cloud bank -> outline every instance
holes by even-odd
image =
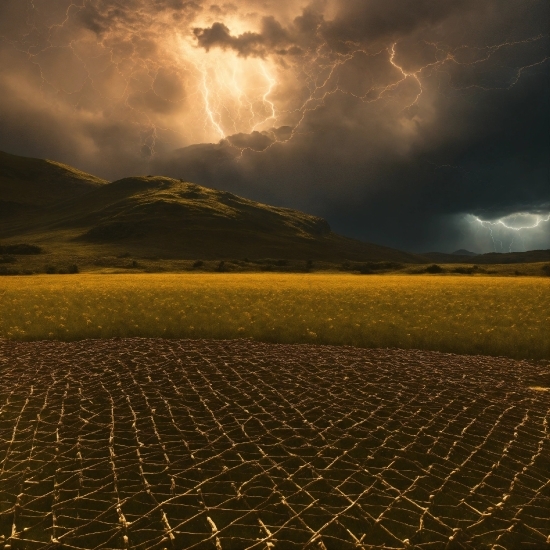
[[[471,248],[481,252],[509,244],[494,245],[488,227],[476,223],[473,216],[492,221],[517,213],[550,212],[549,34],[545,27],[550,7],[544,0],[385,0],[333,0],[306,2],[251,0],[234,4],[179,0],[54,0],[4,0],[0,5],[0,149],[17,154],[53,158],[111,179],[137,173],[161,173],[325,216],[336,231],[368,240],[410,250]],[[550,248],[550,224],[541,224],[512,242],[513,249]]]

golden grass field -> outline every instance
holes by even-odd
[[[550,278],[519,278],[416,275],[284,274],[204,274],[84,274],[3,278],[0,290],[0,338],[23,340],[59,339],[66,340],[135,336],[173,338],[211,338],[218,339],[251,338],[259,341],[285,343],[309,343],[374,347],[414,348],[466,354],[481,354],[533,359],[550,358]]]

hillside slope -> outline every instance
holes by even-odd
[[[9,154],[0,151],[0,216],[5,217],[15,215],[22,212],[34,211],[70,198],[81,196],[106,183],[106,181],[63,164],[48,160],[29,158]]]
[[[0,221],[0,236],[7,242],[32,242],[47,250],[62,249],[75,254],[92,247],[96,254],[116,254],[122,252],[168,258],[194,259],[273,258],[337,261],[346,260],[410,262],[423,262],[416,255],[347,238],[333,233],[324,219],[294,210],[261,204],[227,192],[211,189],[187,182],[163,177],[132,177],[109,183],[71,168],[51,162],[2,154],[0,158],[0,200],[34,208],[32,214],[21,208]]]

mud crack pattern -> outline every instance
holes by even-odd
[[[459,356],[429,352],[262,344],[244,340],[218,341],[121,339],[76,342],[0,343],[0,549],[62,548],[210,549],[476,548],[549,548],[550,532],[550,391],[550,366],[496,358]]]

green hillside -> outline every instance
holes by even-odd
[[[125,253],[135,256],[156,256],[164,258],[194,259],[273,258],[337,262],[345,260],[365,261],[422,262],[416,255],[347,238],[333,233],[324,219],[294,210],[261,204],[232,194],[165,177],[132,177],[109,183],[69,167],[49,161],[22,158],[1,153],[0,158],[0,201],[11,206],[10,215],[1,217],[0,226],[2,244],[25,242],[41,246],[46,252],[68,255],[94,254],[98,256]]]
[[[0,151],[0,214],[15,214],[27,208],[42,208],[70,198],[80,196],[106,183],[106,181],[63,164],[48,160],[29,158],[12,155]]]

